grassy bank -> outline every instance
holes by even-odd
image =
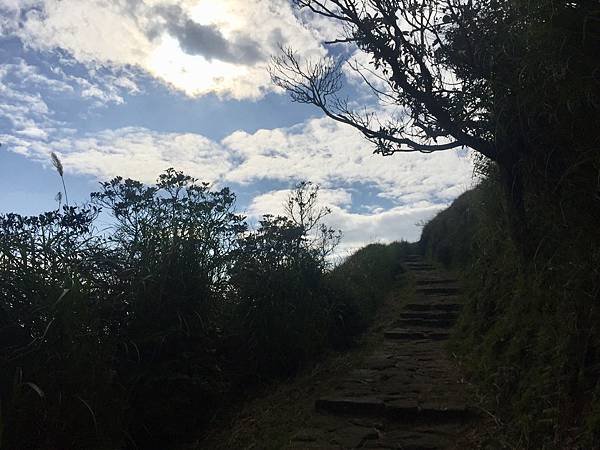
[[[600,416],[600,331],[597,325],[600,318],[600,251],[598,231],[589,225],[563,224],[552,215],[556,210],[549,201],[529,205],[530,222],[535,230],[528,238],[534,243],[535,253],[529,257],[523,255],[510,232],[509,211],[498,183],[492,174],[475,189],[464,194],[424,227],[420,243],[421,252],[432,259],[461,272],[466,288],[467,304],[454,340],[455,350],[461,354],[473,380],[478,386],[486,409],[495,414],[498,433],[489,439],[492,448],[529,448],[534,449],[599,448]],[[581,211],[579,216],[590,213]]]
[[[357,337],[352,345],[341,350],[330,349],[305,367],[296,376],[264,386],[249,398],[219,415],[198,441],[185,448],[194,450],[207,449],[221,450],[258,448],[263,449],[276,449],[287,448],[300,429],[307,426],[315,412],[315,401],[326,392],[333,390],[350,371],[360,365],[375,349],[380,347],[384,338],[380,330],[393,326],[403,306],[414,298],[414,289],[405,273],[389,272],[379,263],[397,263],[399,249],[406,246],[395,244],[387,246],[377,244],[369,246],[359,251],[344,265],[339,268],[338,277],[343,272],[348,281],[356,283],[363,289],[365,298],[376,298],[378,307],[367,315],[368,327]],[[364,282],[371,274],[380,283],[376,286]],[[382,267],[383,273],[375,274],[371,268]],[[393,258],[386,261],[386,256]]]

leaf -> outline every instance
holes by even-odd
[[[66,294],[70,292],[70,289],[67,289],[65,288],[59,297],[53,305],[53,307],[56,307],[58,304],[64,298]]]
[[[97,434],[98,430],[98,429],[96,417],[94,412],[89,404],[82,398],[78,396],[75,397],[80,400],[86,407],[89,411],[92,417],[93,423],[94,423],[94,427],[96,431]]]
[[[23,385],[25,385],[29,386],[32,390],[36,392],[40,398],[44,399],[45,397],[45,395],[42,389],[34,383],[32,382],[24,382]]]

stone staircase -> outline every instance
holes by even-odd
[[[332,391],[326,393],[315,402],[315,412],[306,426],[293,437],[289,449],[339,449],[372,448],[416,450],[454,449],[473,415],[468,403],[465,387],[460,381],[460,375],[448,356],[445,347],[445,342],[461,308],[457,295],[459,291],[456,281],[441,271],[426,263],[418,256],[409,256],[404,264],[414,274],[416,295],[414,300],[403,308],[391,327],[382,331],[384,338],[361,365],[342,377]]]

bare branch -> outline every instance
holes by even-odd
[[[313,13],[344,24],[346,35],[328,42],[334,44],[355,45],[370,56],[373,69],[352,61],[348,66],[356,72],[375,98],[385,104],[399,107],[408,112],[402,122],[382,124],[374,111],[359,113],[350,109],[347,102],[338,97],[343,88],[342,59],[327,58],[316,62],[301,63],[298,56],[290,49],[283,49],[280,56],[273,58],[270,71],[273,82],[287,91],[295,102],[316,104],[330,118],[358,129],[367,139],[375,144],[377,153],[386,154],[411,151],[432,152],[461,147],[469,147],[492,159],[497,156],[494,144],[485,132],[486,115],[476,97],[465,92],[466,88],[480,89],[477,85],[469,86],[445,64],[444,55],[450,51],[444,40],[448,25],[447,12],[452,14],[460,0],[296,0],[297,7],[310,9]],[[373,79],[381,80],[384,89],[373,83]]]

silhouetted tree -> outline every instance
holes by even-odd
[[[576,180],[589,191],[594,186],[592,172],[582,173],[579,168],[597,163],[599,141],[600,61],[595,54],[600,46],[600,7],[597,1],[460,0],[295,0],[296,5],[339,26],[341,35],[327,44],[353,45],[367,55],[368,65],[353,59],[345,66],[357,73],[371,92],[378,106],[356,108],[343,94],[344,60],[332,56],[318,61],[302,61],[292,49],[285,48],[279,56],[274,57],[270,69],[273,82],[288,91],[293,101],[317,105],[330,118],[358,129],[375,147],[375,152],[386,155],[402,152],[434,152],[467,147],[497,165],[510,201],[515,235],[527,235],[525,191],[537,193],[572,187],[567,179]]]
[[[286,217],[294,224],[303,231],[297,238],[296,245],[298,248],[303,242],[309,245],[319,256],[321,261],[325,263],[326,259],[334,250],[338,245],[341,240],[342,235],[341,230],[336,230],[323,223],[323,219],[331,213],[331,208],[320,206],[318,200],[318,194],[321,187],[308,181],[304,181],[296,184],[294,188],[289,194],[284,205]]]

